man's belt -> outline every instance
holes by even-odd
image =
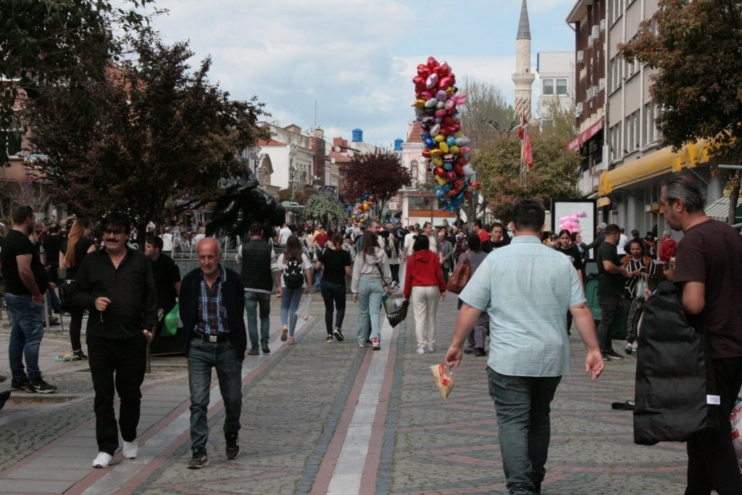
[[[222,334],[206,334],[194,332],[194,338],[201,340],[205,342],[216,343],[223,343],[229,341],[229,334],[224,333]]]

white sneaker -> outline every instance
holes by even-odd
[[[105,452],[99,452],[97,456],[94,460],[92,464],[93,468],[107,468],[112,462],[113,457]]]
[[[418,348],[416,351],[417,354],[421,355],[425,354],[425,352],[424,348]]]
[[[426,347],[426,351],[429,353],[431,353],[435,352],[435,349],[433,345],[427,345]]]
[[[137,457],[138,451],[138,446],[136,440],[132,442],[128,442],[124,441],[123,444],[123,456],[128,459],[133,459]]]

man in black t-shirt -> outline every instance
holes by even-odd
[[[179,296],[181,281],[180,271],[178,267],[170,256],[162,252],[163,244],[163,238],[151,235],[147,235],[145,243],[145,254],[149,257],[151,261],[157,294],[158,302],[158,317],[159,323],[157,335],[162,327],[164,320],[164,316],[168,314],[176,304],[176,300]]]
[[[611,328],[619,307],[619,302],[624,289],[627,272],[622,266],[617,253],[617,246],[620,236],[620,228],[615,224],[609,224],[605,230],[605,238],[598,248],[596,256],[596,262],[598,270],[598,300],[601,312],[601,319],[597,331],[598,339],[604,361],[623,358],[613,350],[611,336]]]
[[[46,273],[38,253],[28,237],[35,224],[32,207],[24,206],[16,209],[13,215],[13,228],[5,239],[1,253],[2,269],[6,284],[4,298],[11,315],[12,326],[9,347],[9,360],[12,376],[11,390],[33,393],[52,393],[56,391],[56,387],[45,382],[42,378],[38,363],[39,350],[44,330],[43,298],[48,284]],[[24,355],[26,360],[24,369]]]

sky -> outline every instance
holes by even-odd
[[[409,121],[413,120],[414,87],[412,82],[417,66],[433,55],[439,62],[447,61],[456,75],[459,87],[468,77],[499,87],[510,104],[515,100],[511,75],[515,69],[515,40],[521,7],[521,0],[185,0],[156,0],[157,7],[169,9],[169,14],[154,18],[154,27],[166,42],[187,41],[195,54],[192,67],[209,55],[212,59],[211,80],[237,100],[257,96],[271,115],[265,119],[284,127],[294,123],[305,130],[321,127],[327,139],[340,136],[350,141],[353,128],[363,129],[363,142],[390,148],[396,138],[405,138]],[[577,0],[528,0],[532,45],[532,71],[536,69],[536,54],[541,51],[574,51],[574,33],[564,21]],[[534,102],[538,94],[538,79],[534,84]]]

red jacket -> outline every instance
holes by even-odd
[[[438,286],[442,295],[446,291],[446,287],[439,261],[438,255],[428,250],[422,250],[414,253],[407,261],[405,273],[404,294],[404,298],[409,300],[411,296],[411,291],[413,286]]]

